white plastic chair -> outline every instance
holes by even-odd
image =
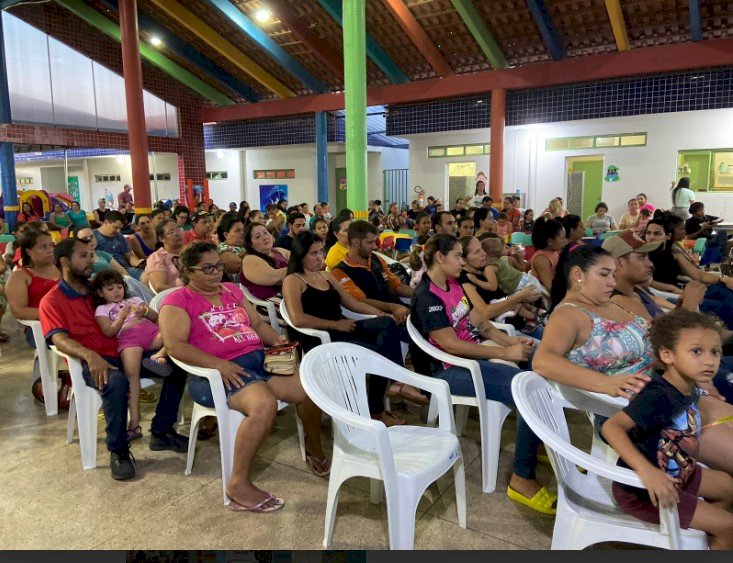
[[[148,281],[148,286],[151,292],[155,295],[157,295],[158,292],[155,289],[151,281]]]
[[[512,392],[520,414],[537,436],[545,443],[558,483],[558,505],[551,549],[582,549],[590,545],[606,541],[619,541],[670,549],[707,549],[707,535],[701,531],[680,529],[677,508],[659,509],[660,525],[646,523],[624,513],[615,504],[610,489],[612,481],[643,489],[644,484],[634,471],[619,467],[579,450],[571,444],[563,407],[568,403],[557,394],[546,380],[533,372],[522,372],[512,380]],[[587,469],[587,474],[580,473],[578,466]]]
[[[194,460],[198,428],[201,418],[208,416],[216,416],[218,425],[224,504],[228,505],[230,501],[226,493],[226,487],[231,475],[233,463],[236,434],[241,423],[245,418],[243,414],[228,407],[225,389],[220,372],[217,370],[189,365],[171,356],[171,360],[188,373],[194,375],[205,378],[209,383],[214,403],[214,408],[205,407],[194,401],[190,428],[188,453],[185,474],[190,476]],[[301,421],[296,412],[296,419],[301,457],[306,460],[304,433]],[[288,407],[288,403],[279,401],[278,410]]]
[[[301,380],[304,388],[315,404],[332,417],[334,440],[332,465],[328,491],[323,548],[328,549],[331,545],[340,485],[353,476],[363,476],[372,479],[372,502],[378,502],[382,495],[377,480],[383,481],[386,498],[390,549],[414,549],[415,512],[420,499],[427,487],[453,467],[459,526],[466,528],[465,479],[462,453],[454,428],[447,382],[418,375],[360,346],[339,342],[318,346],[305,355],[301,364]],[[416,426],[395,426],[388,428],[380,421],[371,420],[367,401],[366,374],[390,378],[431,392],[440,412],[440,428]]]
[[[67,360],[72,382],[72,393],[69,408],[69,414],[67,428],[67,443],[71,444],[73,440],[75,422],[78,421],[78,428],[82,462],[83,469],[92,469],[96,467],[97,447],[97,430],[98,420],[97,416],[102,404],[101,394],[97,389],[87,386],[82,374],[82,363],[77,359],[59,351],[55,346],[51,346],[52,351]]]
[[[250,303],[256,307],[263,307],[267,312],[267,320],[276,333],[281,334],[282,330],[279,323],[276,306],[274,302],[260,299],[256,297],[242,284],[238,284],[238,286],[242,291],[245,297]]]
[[[35,355],[38,359],[42,385],[45,409],[47,416],[53,416],[58,414],[58,357],[49,348],[46,343],[41,327],[40,321],[36,320],[19,320],[17,322],[31,329],[36,346]]]
[[[169,288],[157,294],[150,300],[149,305],[150,308],[157,312],[159,312],[161,306],[164,299],[171,293],[180,289],[182,289],[178,287]]]
[[[471,374],[476,396],[450,395],[451,403],[456,406],[456,424],[459,436],[464,430],[468,414],[468,408],[474,406],[478,408],[481,440],[482,481],[482,489],[484,493],[491,493],[495,491],[497,478],[502,426],[511,409],[502,403],[497,401],[487,399],[479,365],[476,360],[456,357],[445,352],[430,343],[421,335],[408,317],[406,325],[411,339],[419,348],[429,356],[438,360],[467,369]],[[428,417],[428,424],[434,424],[438,413],[437,405],[431,400]]]
[[[289,315],[285,301],[284,299],[280,304],[280,315],[288,326],[304,334],[320,339],[322,343],[330,343],[331,341],[328,331],[322,330],[298,327],[294,324]],[[375,317],[372,315],[367,315],[354,312],[342,307],[342,314],[347,318],[354,320],[363,320]]]

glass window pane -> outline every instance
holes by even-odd
[[[490,154],[490,149],[491,145],[490,144],[486,144],[485,146],[484,144],[484,154]]]
[[[464,147],[462,146],[453,146],[451,147],[447,147],[446,152],[447,156],[463,156],[464,154]]]
[[[172,137],[179,137],[178,122],[178,115],[177,108],[174,106],[166,103],[166,120],[167,136]]]
[[[123,78],[95,62],[93,66],[95,91],[97,107],[97,127],[102,130],[127,131],[126,106],[126,99]]]
[[[621,146],[642,146],[646,144],[646,137],[645,133],[640,135],[625,135],[621,137]]]
[[[148,135],[161,136],[166,136],[166,106],[165,102],[147,91],[143,91],[143,97],[144,103],[146,128]]]
[[[437,157],[444,157],[445,155],[445,148],[443,147],[429,147],[428,150],[428,157],[432,158]]]
[[[570,138],[570,149],[578,149],[593,148],[593,143],[594,139],[591,137],[586,138],[581,137],[577,138]]]
[[[470,145],[465,147],[465,154],[468,155],[479,155],[484,154],[484,145]]]
[[[569,138],[555,138],[553,139],[547,139],[546,146],[547,150],[567,150],[569,147]]]
[[[96,128],[96,112],[94,96],[94,86],[92,74],[92,64],[90,59],[53,38],[49,37],[49,50],[51,66],[51,77],[53,92],[54,124],[81,127]]]
[[[615,147],[619,146],[619,137],[615,136],[608,137],[598,137],[595,139],[597,147]]]
[[[51,96],[51,85],[49,69],[48,46],[46,34],[4,11],[2,11],[6,64],[12,121],[17,122],[53,123],[53,112]]]
[[[713,155],[713,189],[718,190],[724,190],[729,191],[733,190],[733,152],[715,152]]]

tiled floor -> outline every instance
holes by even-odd
[[[2,327],[13,335],[10,343],[2,345],[0,365],[0,502],[1,521],[0,549],[138,549],[321,549],[323,534],[327,481],[311,474],[300,458],[292,408],[277,418],[276,427],[261,450],[255,466],[255,483],[284,497],[288,504],[279,512],[261,515],[234,513],[223,507],[217,438],[199,444],[192,475],[184,476],[185,455],[151,451],[147,447],[147,436],[134,443],[132,450],[137,460],[137,477],[129,482],[115,482],[110,477],[108,455],[103,444],[103,424],[100,428],[97,469],[82,470],[78,442],[68,445],[65,440],[67,413],[47,418],[42,406],[30,395],[32,354],[11,319],[5,318]],[[467,530],[457,525],[452,479],[446,476],[429,488],[418,507],[415,549],[548,549],[555,521],[512,502],[505,494],[513,447],[514,417],[505,424],[497,493],[482,494],[477,423],[471,418],[461,443],[466,465],[467,495]],[[386,507],[370,504],[367,479],[352,479],[342,487],[333,543],[333,549],[388,549]],[[542,481],[555,487],[550,467],[541,464],[538,472]],[[153,405],[143,405],[144,428],[147,432]],[[587,435],[588,424],[580,419],[577,427]],[[324,430],[326,444],[330,447],[330,430]],[[185,412],[190,413],[190,400],[187,396]]]

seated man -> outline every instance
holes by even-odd
[[[135,468],[130,457],[127,430],[128,395],[129,384],[122,370],[116,338],[105,336],[94,316],[94,299],[89,282],[94,261],[94,254],[91,246],[80,239],[72,238],[59,242],[54,249],[55,262],[62,274],[62,279],[40,302],[39,315],[43,332],[49,345],[54,345],[62,352],[81,360],[86,384],[102,391],[102,404],[106,422],[106,443],[109,451],[112,477],[117,480],[126,480],[135,476]],[[173,430],[185,385],[187,375],[179,368],[174,368],[173,373],[165,378],[151,429],[150,448],[155,451],[170,450],[179,453],[187,453],[188,439]],[[156,377],[143,368],[142,377]]]
[[[306,229],[306,219],[303,213],[296,211],[291,211],[287,217],[287,230],[285,233],[278,237],[275,243],[275,247],[283,248],[289,251],[292,250],[292,244],[295,237]]]
[[[100,227],[94,231],[94,235],[97,241],[97,250],[106,252],[112,256],[127,272],[131,276],[138,280],[141,278],[143,271],[145,261],[138,258],[132,251],[126,239],[121,233],[124,226],[124,217],[120,212],[112,210],[106,213],[104,221]]]
[[[201,240],[211,242],[211,239],[213,230],[212,215],[206,211],[196,211],[192,217],[192,229],[183,233],[183,246],[187,245],[194,241]]]

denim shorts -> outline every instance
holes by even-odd
[[[231,361],[244,369],[246,373],[242,378],[245,384],[240,387],[236,387],[229,389],[224,385],[225,392],[227,396],[227,400],[234,394],[243,389],[250,384],[260,381],[267,382],[273,376],[264,370],[264,350],[256,350],[256,351],[234,358]],[[209,383],[207,379],[199,376],[190,375],[188,381],[189,393],[193,400],[204,407],[214,408],[214,402]]]

